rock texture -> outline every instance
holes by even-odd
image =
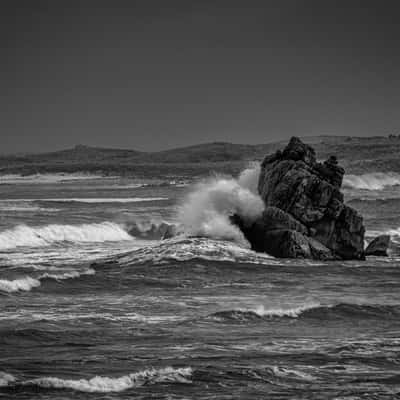
[[[263,251],[278,257],[300,257],[320,259],[363,259],[364,229],[362,217],[352,208],[344,204],[343,194],[340,192],[344,171],[333,156],[322,163],[317,162],[314,149],[294,136],[284,150],[265,157],[262,163],[258,186],[258,191],[266,206],[266,210],[261,218],[249,225],[242,221],[235,220],[254,249],[258,251]]]
[[[390,235],[382,235],[378,236],[369,243],[365,251],[365,255],[368,256],[388,256],[388,250],[390,243]]]

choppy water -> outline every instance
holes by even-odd
[[[162,241],[129,236],[130,228],[139,224],[145,231],[150,222],[174,221],[178,207],[188,188],[181,184],[157,185],[119,178],[69,179],[62,177],[29,180],[9,176],[0,187],[0,397],[7,399],[366,399],[393,399],[400,394],[400,267],[397,247],[400,240],[400,189],[396,182],[377,188],[374,180],[369,186],[352,177],[346,188],[346,199],[364,214],[369,236],[389,230],[394,239],[390,258],[370,258],[364,262],[315,262],[300,260],[279,260],[253,252],[233,242],[203,238],[178,238]]]

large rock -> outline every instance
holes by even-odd
[[[388,251],[387,253],[390,243],[390,235],[381,235],[379,236],[378,236],[370,242],[365,250],[365,255],[368,256],[388,256]]]
[[[264,232],[264,237],[263,235],[264,242],[261,248],[255,249],[256,250],[263,251],[276,257],[285,258],[309,258],[321,260],[333,260],[338,258],[329,249],[317,241],[295,230],[283,229],[278,230],[272,230]]]
[[[314,149],[297,138],[293,137],[283,151],[278,151],[274,154],[266,157],[262,163],[258,187],[258,191],[266,206],[266,210],[261,218],[249,225],[242,221],[238,223],[253,248],[272,253],[271,250],[282,257],[308,257],[322,259],[332,258],[353,259],[363,259],[364,228],[362,217],[353,209],[344,204],[344,199],[340,189],[345,171],[338,165],[336,157],[331,157],[323,163],[317,163]],[[278,245],[266,242],[284,239],[296,244],[289,248],[284,244],[279,244],[279,250],[275,251]],[[311,248],[319,248],[321,251],[311,251]],[[273,231],[287,231],[278,233]]]

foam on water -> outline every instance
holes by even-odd
[[[111,177],[105,177],[101,175],[90,174],[76,173],[53,173],[49,174],[34,174],[30,175],[10,174],[0,175],[0,184],[49,184],[72,181],[92,180],[97,179],[105,179]]]
[[[190,238],[183,236],[179,236],[172,239],[159,242],[135,250],[115,258],[122,265],[132,265],[138,263],[143,263],[162,264],[171,260],[178,261],[186,261],[194,259],[221,262],[230,262],[253,263],[264,264],[268,265],[281,263],[270,255],[255,252],[234,242],[228,241],[197,237],[198,238]]]
[[[241,309],[239,311],[252,312],[256,314],[261,317],[289,317],[293,318],[297,317],[305,311],[317,308],[321,306],[319,302],[311,302],[296,307],[290,308],[279,308],[267,309],[262,305],[259,306],[253,309],[249,309],[245,310]]]
[[[192,368],[178,368],[166,367],[158,369],[147,369],[119,377],[96,376],[90,379],[64,379],[56,377],[44,377],[23,381],[18,381],[13,375],[7,374],[0,375],[0,386],[31,386],[50,389],[66,389],[89,393],[97,393],[120,392],[145,385],[161,383],[174,383],[187,384],[191,383]]]
[[[41,285],[41,281],[45,279],[52,279],[57,281],[69,279],[77,278],[83,275],[94,275],[95,271],[90,268],[83,271],[71,270],[73,271],[67,271],[60,273],[45,273],[38,276],[34,278],[29,276],[12,280],[0,279],[0,291],[11,293],[21,291],[28,291]]]
[[[13,375],[0,371],[0,387],[5,387],[12,383],[16,381],[16,379]]]
[[[344,176],[343,185],[345,187],[355,189],[372,190],[380,190],[386,187],[391,186],[395,186],[400,185],[400,174],[393,172],[376,172],[374,173],[369,173],[361,175],[353,175],[349,174]]]
[[[133,203],[144,202],[161,201],[165,201],[169,199],[165,197],[134,197],[132,198],[52,198],[16,199],[0,199],[0,203],[5,202],[20,202],[24,203],[29,202],[46,202],[69,203],[101,203]]]
[[[75,243],[78,242],[89,242],[94,243],[112,241],[132,240],[132,238],[121,225],[111,222],[76,225],[68,225],[54,224],[38,227],[32,227],[24,225],[19,225],[11,229],[0,232],[0,250],[12,249],[23,246],[32,247],[39,247],[48,246],[55,243],[67,241]]]
[[[208,319],[224,322],[238,322],[242,323],[265,319],[279,320],[287,318],[315,319],[321,322],[325,320],[347,319],[352,322],[356,319],[371,319],[386,320],[393,319],[397,320],[400,312],[400,305],[368,304],[360,304],[342,303],[322,305],[318,303],[307,303],[291,308],[285,308],[265,309],[264,306],[244,309],[242,308],[224,311],[219,311],[208,316]]]

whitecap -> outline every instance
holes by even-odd
[[[112,222],[104,222],[99,223],[76,225],[68,225],[54,224],[38,227],[34,227],[23,225],[19,225],[13,228],[0,232],[0,250],[13,249],[21,246],[32,247],[39,247],[48,246],[54,243],[66,241],[76,243],[87,242],[94,243],[112,241],[117,241],[132,240],[132,238],[126,231],[123,226]]]
[[[181,261],[186,261],[194,259],[222,262],[236,262],[256,264],[279,264],[282,262],[267,254],[255,252],[234,242],[222,240],[218,240],[206,238],[190,238],[183,236],[179,236],[172,239],[162,241],[155,244],[140,248],[116,257],[116,261],[122,266],[148,262],[155,264],[161,264],[170,260]]]
[[[12,383],[16,381],[16,378],[11,374],[10,374],[0,371],[0,387],[5,387]]]
[[[96,272],[90,268],[83,271],[76,271],[76,270],[59,273],[51,274],[53,273],[45,273],[34,278],[29,276],[24,277],[12,280],[2,279],[0,281],[0,291],[11,293],[21,291],[28,291],[41,285],[41,280],[46,279],[52,279],[57,281],[69,279],[77,278],[83,275],[92,275]]]
[[[191,383],[192,368],[188,367],[184,368],[178,368],[166,367],[159,369],[148,369],[119,377],[96,376],[90,379],[63,379],[56,377],[44,377],[30,380],[20,383],[23,385],[32,385],[44,388],[63,389],[69,389],[82,392],[95,393],[121,392],[133,388],[140,387],[144,385],[160,383]]]
[[[395,186],[400,185],[400,174],[393,172],[375,172],[373,173],[368,173],[361,175],[353,175],[349,174],[344,176],[343,185],[345,187],[353,189],[372,190],[381,190],[386,187],[391,186]]]

